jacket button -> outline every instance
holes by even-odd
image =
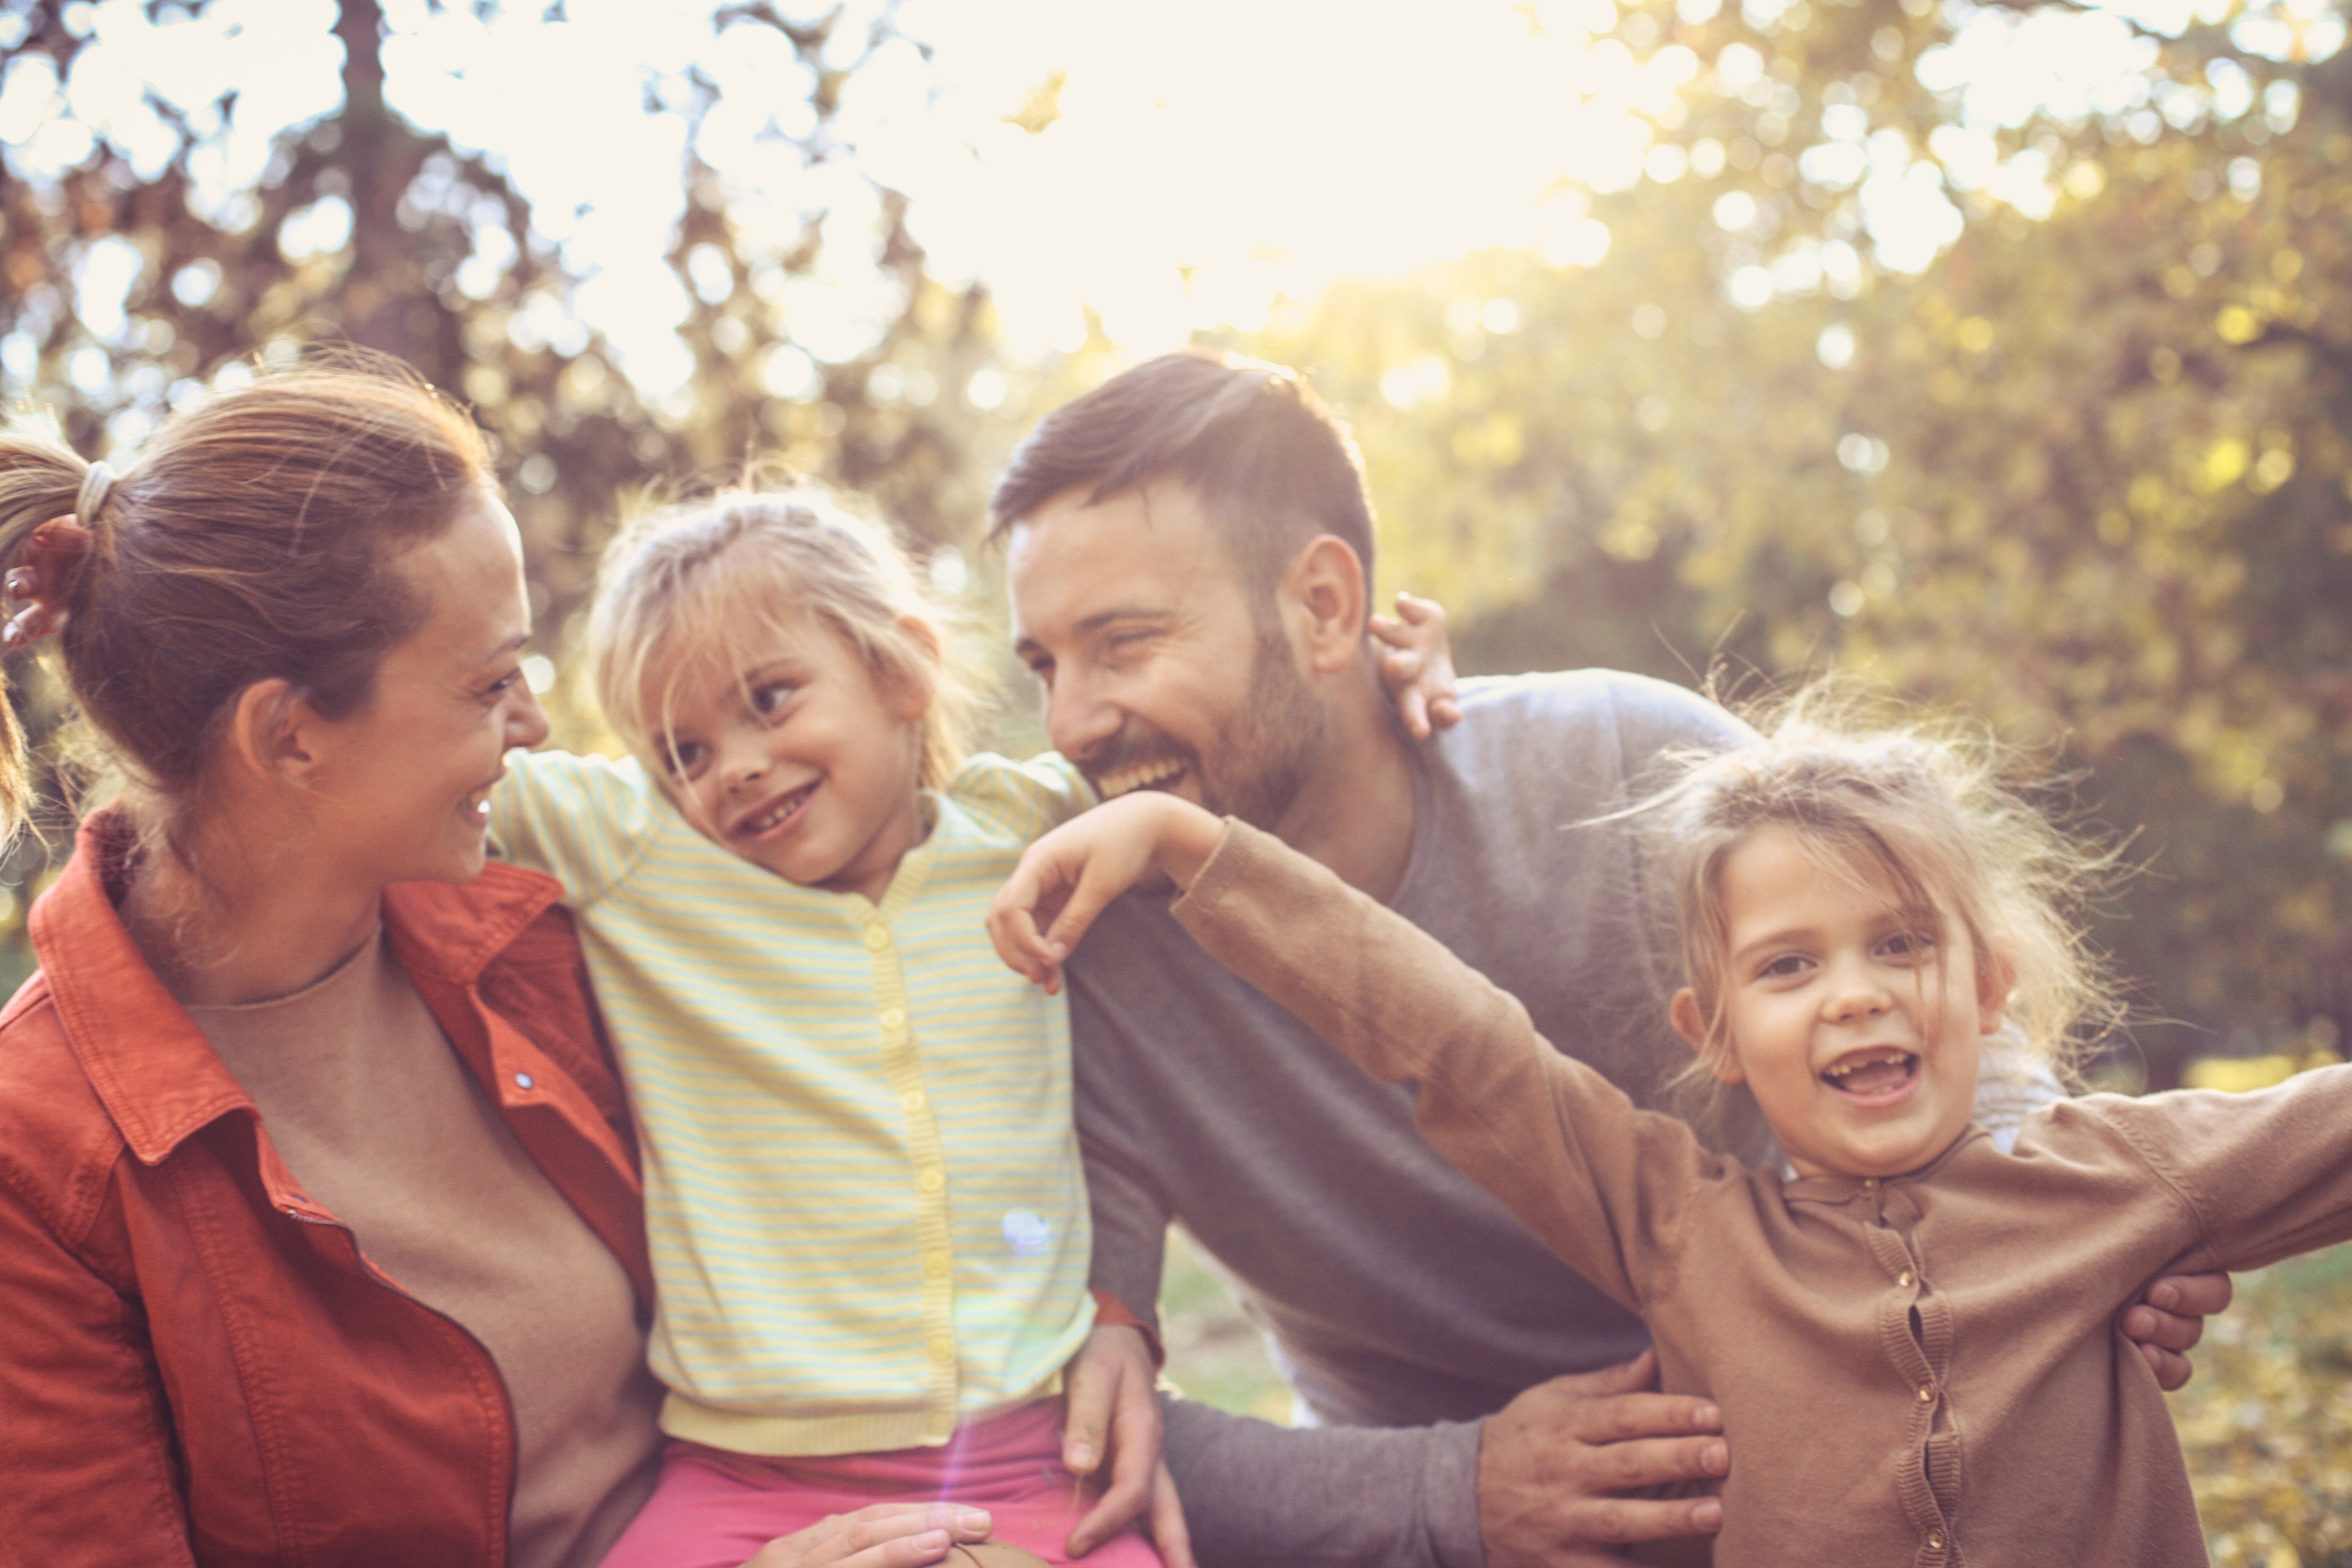
[[[513,1075],[514,1085],[520,1089],[528,1090],[534,1087],[534,1080],[531,1075],[526,1072],[519,1072]]]

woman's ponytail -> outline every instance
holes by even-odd
[[[100,465],[90,465],[61,445],[15,434],[0,433],[0,574],[26,563],[33,534],[45,524],[62,520],[71,528],[89,529],[84,516],[102,510],[112,475]],[[11,700],[0,696],[0,849],[14,840],[30,811],[30,784],[25,732]],[[42,623],[29,617],[68,614],[86,595],[89,575],[102,550],[56,552],[53,558],[62,574],[53,568],[38,584],[39,607],[27,611],[12,624],[28,629]]]

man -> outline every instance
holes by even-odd
[[[1687,1058],[1664,1026],[1674,964],[1647,920],[1636,827],[1593,822],[1639,797],[1652,761],[1671,748],[1735,743],[1739,726],[1688,691],[1601,671],[1472,684],[1457,728],[1420,747],[1398,728],[1365,642],[1372,520],[1353,446],[1297,379],[1273,366],[1186,353],[1140,365],[1047,418],[1017,455],[994,498],[994,535],[1006,536],[1017,650],[1044,683],[1051,739],[1108,795],[1161,787],[1274,832],[1426,929],[1526,1003],[1542,1033],[1646,1103],[1663,1104]],[[1719,1477],[1735,1461],[1705,1400],[1653,1394],[1641,1323],[1568,1269],[1419,1138],[1408,1090],[1376,1084],[1201,952],[1155,898],[1133,894],[1107,910],[1069,965],[1079,1122],[1096,1216],[1095,1286],[1150,1321],[1166,1225],[1180,1219],[1231,1274],[1321,1431],[1286,1431],[1178,1401],[1167,1408],[1166,1447],[1202,1563],[1478,1565],[1597,1563],[1620,1543],[1705,1537],[1720,1522],[1714,1499],[1629,1497],[1636,1489]],[[1071,1374],[1071,1467],[1090,1471],[1101,1459],[1105,1416],[1138,1436],[1152,1423],[1145,1332],[1101,1327]],[[2126,1325],[2175,1379],[2200,1323],[2137,1307]],[[1151,1480],[1117,1465],[1112,1491],[1073,1539],[1078,1547]],[[2225,1280],[2159,1282],[2181,1310],[2219,1310]]]

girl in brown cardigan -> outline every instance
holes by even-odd
[[[2256,1095],[2085,1096],[2035,1113],[2006,1152],[1969,1121],[1983,1038],[2011,1021],[2048,1048],[2113,1016],[2062,908],[2095,861],[2000,786],[1981,748],[1917,731],[1853,733],[1811,721],[1801,710],[1754,745],[1701,762],[1653,805],[1673,863],[1687,976],[1667,1010],[1706,1075],[1755,1094],[1787,1161],[1758,1171],[1708,1152],[1679,1120],[1638,1110],[1597,1074],[1538,1037],[1520,1006],[1413,927],[1266,835],[1160,794],[1121,798],[1038,841],[996,903],[991,927],[1007,963],[1052,988],[1069,949],[1108,900],[1157,871],[1188,889],[1174,911],[1209,951],[1379,1078],[1417,1084],[1417,1122],[1432,1142],[1574,1267],[1650,1323],[1667,1390],[1715,1398],[1734,1453],[1716,1563],[2199,1564],[2208,1561],[2179,1446],[2151,1368],[2116,1331],[2114,1319],[2153,1274],[2248,1268],[2352,1237],[2352,1068],[2326,1068]]]

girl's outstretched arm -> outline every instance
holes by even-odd
[[[987,921],[992,940],[1007,966],[1055,994],[1061,989],[1061,964],[1108,902],[1147,879],[1161,875],[1186,888],[1214,850],[1222,826],[1218,819],[1198,806],[1164,792],[1140,791],[1109,802],[1050,832],[1032,845],[993,901]]]

